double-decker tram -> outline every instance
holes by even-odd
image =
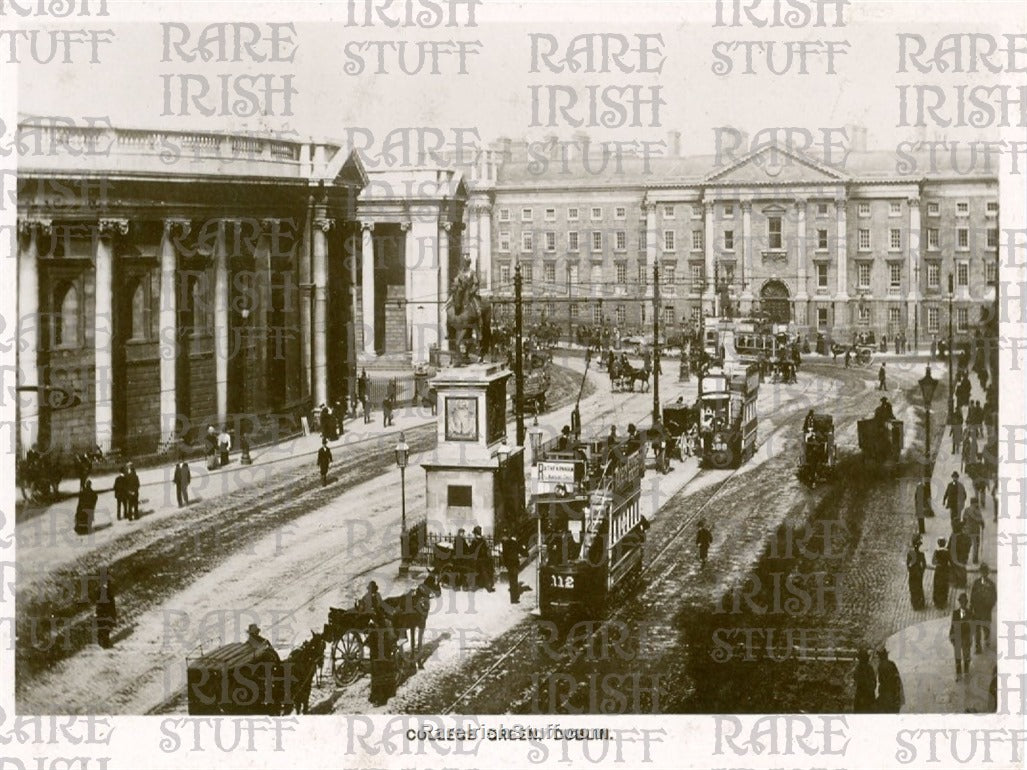
[[[541,450],[536,465],[536,492],[532,497],[532,509],[538,520],[541,547],[539,562],[539,601],[543,618],[559,621],[600,617],[613,596],[632,584],[641,572],[647,522],[640,512],[641,481],[644,473],[644,456],[639,446],[626,441],[611,447],[606,440],[584,441],[562,437]]]
[[[759,387],[759,371],[754,364],[744,369],[726,370],[722,368],[711,368],[703,379],[698,403],[699,413],[699,432],[702,455],[702,464],[707,467],[720,468],[737,467],[754,452],[757,432],[757,413],[756,404]]]

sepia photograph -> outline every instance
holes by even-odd
[[[635,764],[656,767],[1023,766],[1025,669],[1022,345],[1027,145],[1027,22],[1017,4],[747,0],[649,3],[348,0],[336,3],[39,2],[0,2],[4,269],[4,664],[0,741],[14,741],[11,768],[48,767],[363,767]]]

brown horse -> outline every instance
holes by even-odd
[[[420,659],[420,654],[423,644],[423,636],[428,615],[430,611],[432,597],[441,597],[441,588],[438,580],[434,573],[430,573],[417,587],[399,596],[385,598],[385,604],[393,610],[391,617],[392,626],[395,631],[409,633],[410,648],[411,654],[417,659],[418,667],[423,668],[423,663]]]
[[[323,663],[326,646],[324,635],[312,631],[311,638],[304,641],[302,645],[291,652],[282,666],[281,686],[285,689],[277,700],[281,703],[281,715],[287,715],[291,713],[302,714],[309,714],[309,699],[315,675]]]

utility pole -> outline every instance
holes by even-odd
[[[952,273],[948,273],[948,278],[948,395],[948,424],[952,426],[954,417],[953,366],[953,328],[952,324],[954,293],[954,277]]]
[[[522,277],[519,261],[515,267],[514,278],[515,300],[515,400],[516,434],[517,446],[524,447],[525,431],[523,412],[523,345],[522,334],[523,330],[522,293]]]
[[[654,338],[653,347],[654,376],[653,391],[653,424],[661,419],[659,390],[660,372],[660,356],[659,317],[660,313],[659,262],[653,265],[654,282],[653,301],[654,305],[653,312],[653,334]]]

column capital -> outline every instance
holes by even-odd
[[[53,220],[49,218],[27,217],[18,219],[17,227],[19,235],[30,235],[33,229],[38,229],[45,234],[51,234],[53,227]]]
[[[739,201],[739,207],[743,213],[750,213],[752,209],[753,202],[751,198],[746,198]]]
[[[642,204],[642,208],[647,215],[655,213],[658,204],[653,201],[645,200]]]
[[[192,220],[185,218],[170,217],[164,219],[163,225],[165,234],[173,237],[177,228],[179,237],[187,237],[191,231],[192,227]]]
[[[262,233],[270,233],[279,227],[282,220],[276,217],[260,218],[260,228]],[[315,223],[317,223],[317,218],[315,218]]]
[[[400,230],[404,232],[407,232],[411,230],[412,225],[411,221],[404,221],[399,223]]]
[[[375,222],[371,220],[361,220],[360,223],[361,230],[365,232],[374,232]]]
[[[129,219],[125,218],[100,218],[98,221],[98,230],[101,236],[106,235],[127,235],[129,228]]]
[[[450,233],[456,225],[452,222],[448,221],[443,221],[439,220],[439,225],[446,233]]]
[[[704,211],[704,215],[708,216],[713,214],[715,202],[711,200],[703,200],[702,204]]]
[[[478,215],[491,213],[492,207],[492,203],[488,201],[483,201],[479,200],[470,204],[469,209],[470,207],[471,212]]]
[[[327,233],[332,230],[335,224],[335,219],[327,217],[315,217],[313,220],[313,226],[319,229],[323,233]],[[262,229],[264,221],[273,221],[271,220],[262,220]],[[373,230],[373,223],[371,227]]]
[[[804,211],[806,206],[808,203],[808,198],[802,196],[798,196],[792,201],[795,208],[801,211]]]
[[[912,208],[919,208],[921,201],[920,196],[909,196],[907,199],[908,205]]]

